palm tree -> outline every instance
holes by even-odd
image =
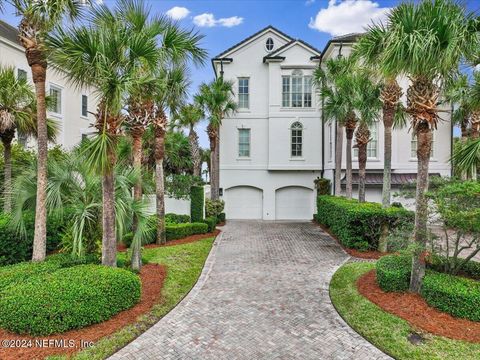
[[[100,101],[97,109],[95,126],[99,133],[85,150],[89,153],[86,159],[92,170],[102,174],[102,194],[103,201],[102,218],[102,264],[109,266],[116,266],[115,191],[114,169],[116,161],[116,145],[121,125],[124,119],[122,111],[127,101],[128,94],[151,79],[143,75],[146,69],[154,70],[162,56],[158,48],[157,41],[164,30],[169,24],[163,19],[148,20],[149,9],[141,2],[125,0],[118,3],[112,11],[105,5],[94,5],[89,23],[66,30],[60,29],[48,39],[48,45],[52,50],[51,59],[62,68],[69,69],[68,77],[73,84],[79,86],[92,85],[96,90]]]
[[[204,115],[202,109],[198,105],[194,104],[188,104],[180,109],[177,119],[175,119],[177,123],[180,127],[187,127],[189,130],[189,140],[191,152],[191,156],[193,163],[193,175],[200,177],[201,175],[201,157],[200,152],[199,139],[197,134],[195,130],[195,126],[203,119]]]
[[[21,134],[31,134],[35,129],[32,119],[29,115],[27,107],[34,99],[35,95],[32,88],[25,79],[20,79],[15,76],[14,68],[8,67],[0,67],[0,136],[4,149],[4,186],[3,190],[4,210],[5,213],[10,213],[12,208],[11,194],[12,192],[12,183],[11,150],[12,142],[17,131]]]
[[[364,70],[359,70],[355,79],[354,84],[355,95],[354,100],[354,105],[359,117],[359,126],[356,132],[356,146],[358,150],[359,176],[358,193],[358,200],[365,203],[366,160],[367,162],[367,147],[370,140],[370,134],[369,126],[373,125],[376,121],[381,108],[380,93],[380,87],[371,80],[371,72]]]
[[[37,143],[38,149],[37,160],[38,164],[37,189],[37,196],[35,216],[35,226],[32,261],[43,261],[46,255],[46,208],[47,162],[48,138],[46,106],[45,85],[47,70],[47,56],[45,44],[45,37],[58,25],[62,24],[63,19],[67,16],[73,19],[79,16],[83,5],[90,1],[75,0],[40,1],[31,0],[11,0],[10,2],[22,18],[19,27],[19,38],[22,45],[25,49],[26,58],[32,72],[32,78],[35,86],[37,117]]]
[[[392,146],[392,129],[394,128],[396,115],[403,113],[400,99],[403,94],[401,88],[397,82],[395,75],[389,74],[384,71],[385,69],[381,67],[383,44],[385,40],[387,31],[382,25],[371,27],[361,38],[354,48],[354,52],[352,56],[359,59],[375,72],[376,77],[380,79],[381,87],[380,99],[383,105],[382,107],[384,131],[384,169],[382,193],[382,206],[385,208],[390,206],[391,196],[391,168]],[[402,120],[397,125],[401,126]],[[404,119],[400,116],[400,120]]]
[[[432,142],[432,131],[436,129],[439,117],[438,100],[442,87],[458,70],[459,61],[465,56],[476,43],[475,32],[470,26],[470,16],[462,6],[451,0],[422,1],[418,4],[402,3],[389,13],[379,62],[383,72],[391,76],[406,75],[411,79],[407,94],[407,111],[411,118],[411,127],[415,133],[418,145],[417,150],[418,165],[417,174],[416,208],[414,238],[416,246],[414,250],[410,290],[417,293],[420,289],[426,266],[422,260],[422,255],[426,248],[427,234],[427,202],[426,193],[428,188],[429,164]]]
[[[209,123],[207,130],[210,143],[211,159],[211,170],[210,174],[211,192],[211,199],[215,200],[219,199],[219,187],[220,175],[219,162],[220,129],[223,118],[231,113],[236,111],[237,105],[233,98],[233,83],[229,81],[225,81],[222,76],[208,84],[204,83],[200,86],[198,94],[195,96],[195,100],[203,109],[209,118]]]
[[[357,126],[357,118],[355,113],[353,104],[354,96],[353,87],[355,72],[353,59],[347,58],[339,58],[337,59],[331,59],[326,62],[325,70],[318,67],[314,73],[314,81],[316,85],[320,89],[320,95],[324,100],[324,105],[322,111],[324,112],[326,121],[335,121],[336,125],[335,156],[335,195],[339,196],[341,193],[341,183],[343,140],[343,133],[345,127],[347,140],[346,147],[346,196],[351,199],[352,195],[352,141],[355,130]]]

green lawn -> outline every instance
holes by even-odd
[[[480,359],[480,344],[475,344],[462,341],[448,339],[438,336],[429,335],[424,343],[420,345],[413,345],[406,338],[413,330],[405,320],[385,312],[358,293],[355,283],[358,278],[363,274],[374,268],[374,263],[351,263],[343,266],[336,272],[330,285],[330,295],[333,303],[337,310],[350,326],[376,346],[396,359],[420,359],[424,360],[433,359],[453,359],[457,360]]]
[[[173,308],[189,292],[196,282],[202,270],[203,266],[212,246],[214,239],[208,238],[196,242],[180,245],[149,249],[145,249],[143,253],[143,259],[151,263],[157,263],[167,265],[167,276],[165,280],[162,293],[163,297],[163,301],[159,304],[153,307],[151,311],[140,318],[137,322],[122,329],[107,338],[102,339],[96,343],[94,347],[84,350],[72,358],[76,359],[87,360],[104,359],[131,341],[149,328]],[[65,357],[52,356],[47,359],[65,359]],[[120,261],[125,255],[119,254]]]

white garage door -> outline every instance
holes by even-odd
[[[254,187],[242,186],[231,188],[226,190],[225,203],[226,215],[227,219],[262,219],[263,209],[263,191]]]
[[[279,189],[276,192],[276,220],[308,220],[312,219],[314,211],[313,200],[314,202],[313,190],[307,188],[291,186]]]

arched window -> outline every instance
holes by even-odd
[[[294,157],[302,157],[303,137],[303,127],[301,123],[300,122],[296,122],[291,125],[291,156]]]
[[[267,38],[265,45],[266,50],[269,52],[271,52],[272,51],[274,47],[274,43],[273,39],[269,37],[270,38]]]

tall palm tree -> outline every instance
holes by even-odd
[[[359,178],[358,191],[358,200],[365,203],[366,161],[367,163],[367,146],[371,139],[371,133],[368,127],[375,123],[378,117],[378,114],[381,108],[380,93],[380,87],[372,81],[370,71],[359,70],[355,79],[354,84],[355,95],[354,100],[354,106],[359,118],[359,126],[356,132],[356,147],[358,147]]]
[[[3,195],[4,207],[3,212],[10,213],[12,209],[12,179],[11,146],[16,132],[27,135],[36,130],[32,118],[29,114],[27,106],[33,102],[35,95],[32,88],[25,79],[20,79],[15,76],[14,68],[0,66],[0,138],[2,142],[4,150],[4,180]]]
[[[68,30],[59,29],[56,33],[49,37],[47,43],[52,50],[51,59],[62,68],[69,69],[68,76],[71,82],[76,86],[93,85],[100,99],[96,115],[96,126],[98,134],[85,150],[89,153],[87,160],[92,170],[102,174],[103,207],[102,212],[102,264],[109,266],[116,266],[115,191],[114,169],[116,161],[116,145],[123,118],[122,112],[130,92],[150,80],[143,75],[146,67],[153,71],[161,58],[157,43],[161,34],[169,24],[163,19],[149,20],[149,9],[141,2],[125,0],[119,1],[112,11],[105,5],[94,6],[88,23]],[[142,26],[148,20],[148,26]]]
[[[211,199],[215,200],[219,199],[220,166],[220,151],[219,147],[220,141],[220,128],[224,117],[236,111],[237,105],[233,98],[233,82],[224,80],[223,77],[220,77],[208,84],[202,83],[198,93],[195,97],[195,101],[201,106],[209,118],[209,123],[207,130],[210,143],[211,159],[211,171],[210,175],[211,191]]]
[[[382,206],[385,208],[390,206],[391,196],[391,179],[392,133],[395,123],[396,114],[402,114],[402,105],[400,101],[402,94],[402,90],[397,81],[395,74],[389,74],[381,67],[383,44],[386,38],[387,31],[385,27],[380,26],[370,27],[366,33],[361,38],[354,48],[353,57],[358,59],[374,71],[381,84],[381,89],[380,98],[382,102],[382,117],[384,128],[384,169],[382,193]],[[402,121],[396,123],[401,126]],[[400,120],[404,119],[400,116]]]
[[[45,85],[47,70],[47,54],[45,44],[45,38],[56,26],[61,24],[65,17],[76,18],[81,14],[82,6],[90,2],[82,0],[51,0],[47,1],[27,0],[11,0],[10,2],[21,17],[19,28],[19,39],[25,50],[27,61],[31,69],[36,94],[37,124],[37,143],[38,149],[37,160],[38,164],[37,189],[37,196],[35,216],[35,226],[32,261],[43,261],[46,255],[46,216],[47,158],[48,142]]]
[[[436,129],[439,117],[438,100],[442,88],[449,78],[458,71],[459,62],[463,56],[470,53],[472,47],[477,44],[475,29],[471,27],[470,15],[466,13],[465,8],[452,0],[434,0],[417,3],[401,3],[388,14],[386,31],[382,45],[380,64],[383,72],[392,76],[406,75],[411,79],[407,94],[407,111],[411,118],[411,127],[417,138],[417,156],[418,160],[416,202],[415,228],[414,233],[415,245],[410,286],[410,291],[419,292],[425,272],[425,265],[421,257],[426,248],[427,236],[427,202],[426,193],[428,188],[429,164],[432,142],[432,131]]]
[[[193,163],[193,175],[200,177],[201,175],[201,166],[202,168],[199,140],[198,136],[195,130],[195,126],[203,119],[204,115],[203,111],[198,105],[194,104],[188,104],[180,109],[177,119],[175,119],[176,123],[181,127],[187,127],[189,130],[189,140],[191,152],[191,156]]]
[[[355,130],[357,126],[357,119],[354,109],[353,100],[354,102],[354,79],[355,75],[354,62],[351,58],[340,58],[336,59],[331,59],[326,62],[325,69],[317,68],[314,73],[314,82],[320,90],[320,95],[324,100],[324,105],[322,111],[324,112],[326,121],[335,121],[336,127],[335,154],[335,195],[339,196],[341,193],[341,183],[343,140],[343,134],[345,128],[347,142],[346,147],[346,196],[351,199],[352,195],[352,141]]]

